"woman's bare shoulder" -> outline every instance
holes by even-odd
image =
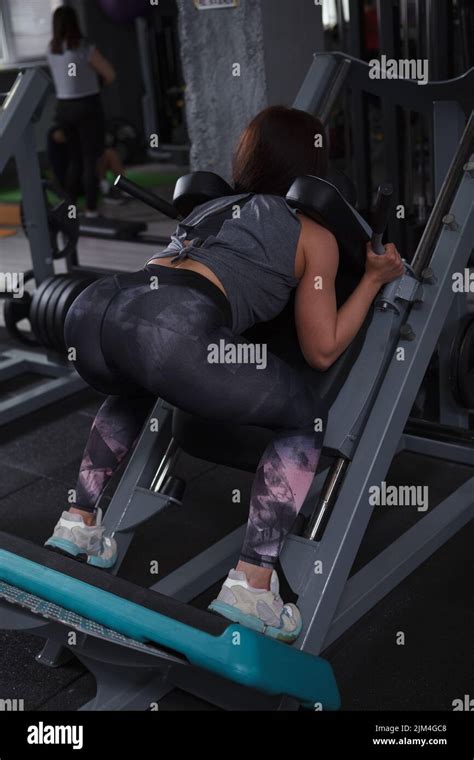
[[[303,214],[300,214],[301,223],[302,231],[301,229],[300,243],[303,250],[307,266],[315,263],[315,255],[319,252],[324,252],[326,260],[331,258],[337,266],[339,255],[339,250],[336,236],[328,229],[316,221]]]
[[[311,240],[325,242],[337,243],[335,235],[326,227],[321,223],[300,212],[298,213],[301,223],[302,231],[309,241]]]

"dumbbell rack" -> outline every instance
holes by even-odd
[[[21,190],[24,214],[27,225],[34,277],[37,286],[55,274],[47,220],[47,214],[38,159],[34,130],[34,123],[40,112],[46,98],[52,90],[51,80],[42,70],[35,68],[19,73],[9,93],[0,110],[0,174],[11,157],[15,158]],[[0,425],[10,422],[79,391],[86,386],[70,363],[56,352],[42,349],[26,349],[12,348],[0,354],[0,384],[18,379],[26,374],[38,375],[43,381],[36,385],[15,393],[14,397],[7,397],[0,401]],[[0,255],[0,269],[3,261]]]

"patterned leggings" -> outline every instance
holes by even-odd
[[[262,567],[274,568],[285,539],[306,497],[318,465],[327,417],[326,405],[288,364],[268,352],[265,365],[240,361],[209,361],[210,350],[220,345],[236,348],[249,342],[231,332],[231,308],[224,294],[204,277],[194,272],[147,264],[144,270],[102,278],[87,288],[74,303],[68,314],[65,329],[67,346],[75,350],[76,369],[90,385],[107,396],[94,421],[82,460],[76,491],[76,508],[93,512],[107,482],[134,445],[157,397],[161,397],[174,406],[208,420],[269,428],[276,432],[260,461],[252,486],[249,521],[240,559]]]

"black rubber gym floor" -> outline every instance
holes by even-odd
[[[474,529],[472,524],[461,531],[324,653],[335,669],[345,710],[451,710],[453,700],[472,693],[474,674],[472,643],[474,627],[472,584]],[[43,544],[63,509],[67,508],[67,489],[74,488],[82,451],[101,397],[91,391],[86,391],[0,429],[0,530]],[[148,586],[157,579],[149,573],[151,560],[159,561],[160,575],[164,575],[242,523],[246,517],[252,475],[181,455],[177,471],[188,483],[183,506],[160,515],[138,531],[120,573],[122,578]],[[0,698],[24,699],[26,710],[75,710],[95,695],[94,680],[76,660],[56,670],[41,665],[34,660],[43,645],[41,638],[0,630]],[[394,484],[430,485],[430,504],[438,503],[473,473],[470,469],[420,456],[401,454],[393,461],[387,481]],[[359,566],[414,521],[414,509],[399,507],[395,510],[376,509],[355,566]],[[203,702],[177,690],[165,698],[159,708],[165,710],[215,709]],[[241,488],[242,504],[234,505],[229,497],[233,488]],[[106,507],[118,479],[112,480],[101,505]],[[214,589],[197,601],[202,607],[214,596]],[[8,343],[0,331],[0,353]],[[405,636],[404,646],[396,643],[401,631]]]

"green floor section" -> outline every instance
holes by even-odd
[[[174,185],[177,180],[184,172],[142,172],[133,168],[125,171],[125,176],[136,183],[145,188],[153,188],[164,187]],[[21,202],[21,191],[19,187],[15,188],[0,190],[0,202],[11,203],[17,203]],[[78,198],[78,207],[81,208],[84,204],[84,197]],[[107,176],[108,180],[112,183],[115,178],[113,174],[109,172]]]
[[[125,176],[129,179],[146,188],[174,185],[180,176],[184,175],[185,171],[165,173],[142,172],[131,169],[125,171]],[[115,178],[113,174],[109,172],[108,177],[109,181],[113,181]]]
[[[11,203],[19,203],[21,200],[21,194],[19,188],[13,189],[0,191],[0,202]]]

